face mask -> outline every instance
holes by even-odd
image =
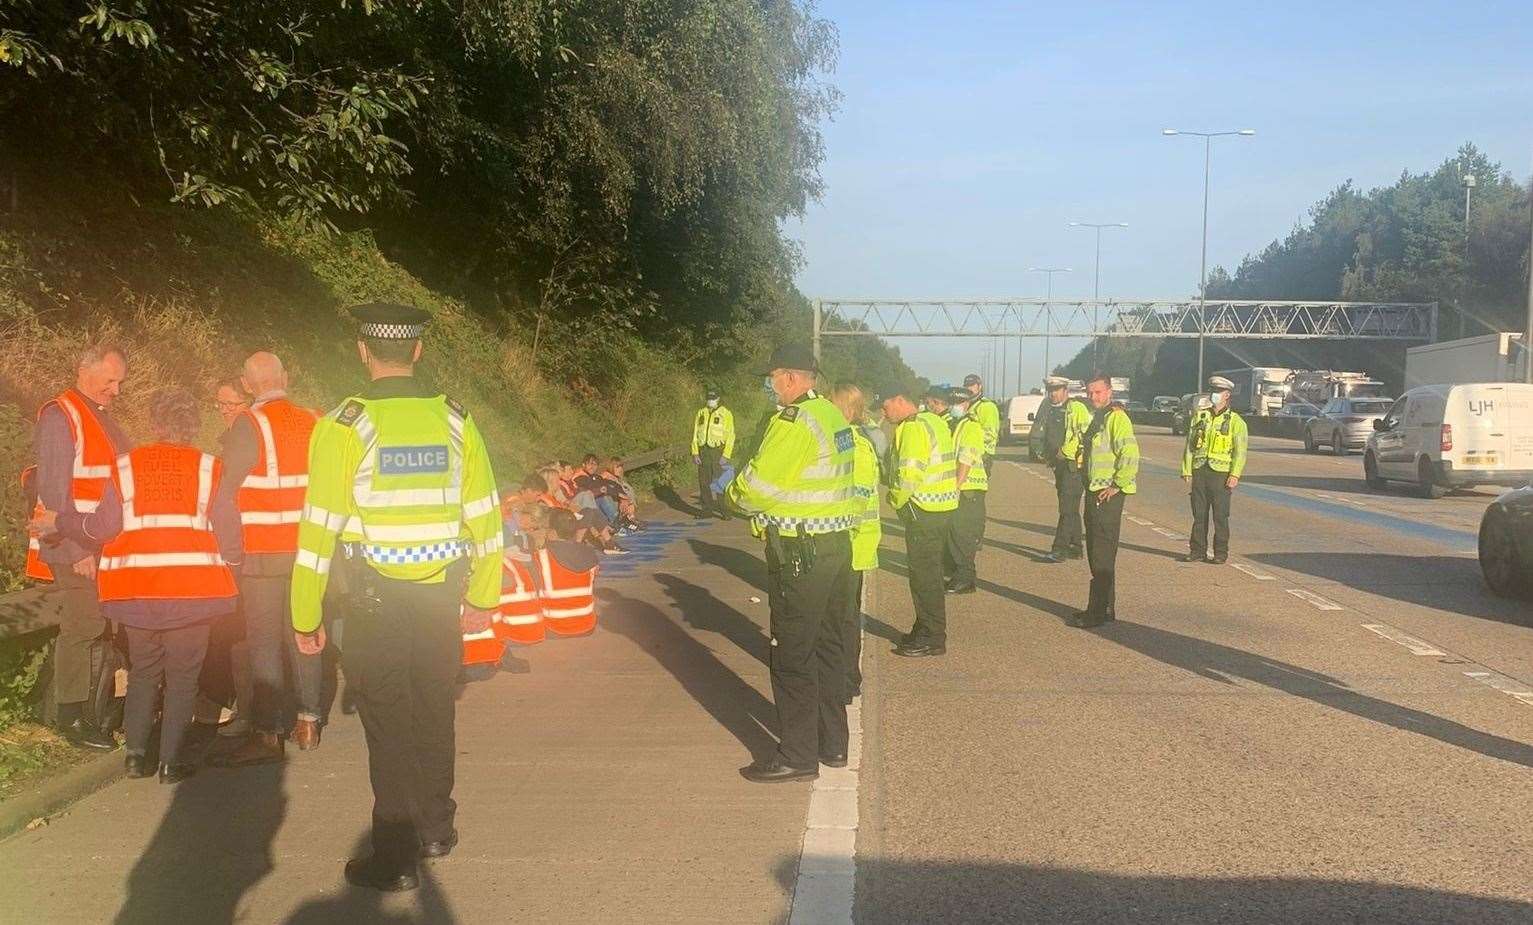
[[[706,406],[710,409],[716,409],[719,404],[719,399],[708,399],[706,402]]]
[[[957,406],[950,408],[949,413],[952,418],[957,419],[962,419],[966,414],[966,409]]]
[[[768,394],[773,394],[774,392],[772,377],[769,375],[763,378],[763,385],[764,391]]]

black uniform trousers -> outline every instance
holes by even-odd
[[[906,538],[908,580],[914,604],[915,620],[911,630],[903,639],[904,643],[946,646],[945,591],[943,577],[943,557],[948,545],[952,511],[931,512],[921,509],[913,502],[908,502],[899,511]]]
[[[453,799],[455,747],[455,688],[462,652],[460,613],[466,563],[451,565],[444,582],[434,584],[403,582],[371,574],[377,600],[373,606],[347,620],[346,645],[343,654],[347,684],[356,686],[358,711],[365,731],[374,799],[372,837],[374,855],[386,871],[397,872],[415,871],[421,842],[448,840],[453,830],[456,805]]]
[[[698,467],[699,503],[705,512],[715,510],[718,504],[714,496],[711,485],[722,473],[723,446],[700,446],[698,456],[700,461]]]
[[[1120,491],[1105,502],[1098,501],[1098,492],[1089,492],[1085,504],[1085,540],[1087,557],[1091,575],[1089,599],[1087,613],[1093,617],[1113,616],[1115,612],[1115,566],[1119,543],[1122,515],[1126,496]]]
[[[1071,461],[1055,461],[1053,466],[1058,507],[1058,518],[1052,548],[1053,553],[1079,556],[1082,550],[1083,537],[1082,510],[1083,483],[1080,469]]]
[[[1190,537],[1190,552],[1197,557],[1207,555],[1209,519],[1212,514],[1213,526],[1213,552],[1216,557],[1227,556],[1229,541],[1229,516],[1232,492],[1227,486],[1228,473],[1215,470],[1205,464],[1192,472],[1190,496],[1193,516],[1193,525]]]
[[[986,523],[986,507],[987,491],[968,490],[960,492],[958,508],[951,515],[949,538],[946,551],[945,572],[956,586],[974,585],[976,580],[975,560],[983,540]]]
[[[843,609],[839,622],[842,634],[842,656],[846,668],[844,700],[860,695],[862,679],[860,668],[862,599],[865,571],[852,570],[847,594],[843,596]]]
[[[820,754],[843,754],[847,751],[848,729],[844,698],[845,670],[841,622],[852,571],[850,534],[844,531],[807,537],[785,537],[767,544],[768,597],[771,603],[769,667],[780,737],[778,756],[781,762],[794,768],[818,768]],[[796,575],[793,571],[791,549],[797,544],[812,544],[812,561]]]

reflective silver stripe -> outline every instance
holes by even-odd
[[[302,516],[304,521],[321,527],[330,532],[335,532],[341,529],[347,518],[346,514],[338,512],[331,512],[314,505],[306,505]]]
[[[502,615],[500,619],[503,624],[515,626],[524,625],[534,625],[542,621],[544,615],[540,614],[529,615],[509,616]]]
[[[331,564],[331,557],[321,557],[313,551],[300,549],[296,553],[295,566],[306,568],[320,575],[328,574]]]
[[[462,635],[462,639],[466,642],[484,640],[491,640],[495,638],[492,620],[492,627],[479,633],[466,633]]]
[[[287,511],[242,511],[240,515],[242,524],[247,525],[274,526],[299,523],[302,518],[302,512],[294,510]]]
[[[256,423],[263,445],[263,453],[266,462],[264,475],[249,474],[242,483],[242,487],[267,489],[279,487],[278,467],[274,435],[269,419],[261,409],[254,406],[247,410]]]
[[[275,489],[307,487],[309,481],[307,473],[298,475],[278,476],[249,476],[242,482],[241,487],[252,489]]]
[[[539,549],[537,556],[537,561],[540,568],[543,585],[539,595],[546,599],[562,599],[592,596],[594,592],[592,584],[588,584],[584,587],[561,589],[555,588],[552,571],[550,555],[546,549]],[[559,612],[544,610],[547,615],[554,615]]]
[[[754,490],[778,500],[791,503],[830,504],[844,501],[854,496],[855,491],[852,487],[811,491],[793,491],[776,488],[757,477],[752,470],[747,470],[744,477],[748,485]]]
[[[494,555],[502,550],[504,545],[503,537],[498,533],[490,539],[482,543],[476,543],[474,546],[474,554],[476,558],[482,558]]]
[[[172,553],[136,553],[123,556],[102,557],[98,566],[99,570],[106,571],[135,568],[156,568],[190,566],[224,566],[224,561],[219,553],[200,553],[174,552]]]
[[[802,471],[802,478],[809,479],[836,478],[851,474],[853,470],[853,464],[850,462],[842,464],[829,464],[809,466]]]
[[[592,615],[594,611],[594,603],[575,608],[545,608],[544,616],[551,619],[561,619]]]
[[[802,413],[798,417],[810,431],[817,441],[819,448],[819,459],[823,461],[833,458],[833,448],[830,442],[830,437],[824,431],[819,421],[811,413]]]
[[[364,521],[362,528],[365,538],[370,542],[386,543],[397,542],[406,542],[415,543],[457,539],[461,533],[461,523],[458,521],[400,525],[371,524]]]
[[[61,399],[55,402],[71,421],[75,437],[73,451],[72,477],[76,479],[107,479],[111,477],[112,465],[86,466],[84,462],[84,450],[85,438],[83,422],[77,410],[69,400]]]
[[[498,498],[495,492],[491,494],[463,505],[463,519],[473,519],[488,513],[498,506]]]
[[[75,499],[73,503],[75,508],[78,513],[93,513],[98,509],[100,504],[99,500],[85,500]]]
[[[101,479],[110,478],[112,469],[110,465],[92,466],[85,466],[81,465],[74,468],[73,477],[79,479]]]
[[[461,504],[461,490],[456,486],[442,488],[379,490],[364,489],[359,486],[354,491],[354,498],[359,507],[430,506],[455,506]]]

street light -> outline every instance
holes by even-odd
[[[1203,215],[1202,254],[1200,262],[1200,281],[1198,349],[1198,372],[1194,392],[1203,388],[1204,358],[1204,336],[1206,325],[1206,261],[1208,218],[1209,186],[1211,167],[1211,147],[1213,138],[1225,136],[1255,136],[1255,129],[1242,129],[1234,131],[1212,132],[1183,131],[1166,127],[1161,133],[1166,136],[1185,135],[1205,138],[1205,189]]]
[[[1052,301],[1052,278],[1055,273],[1072,272],[1071,268],[1049,267],[1030,267],[1027,272],[1041,272],[1047,275],[1045,314],[1045,325],[1046,329],[1044,367],[1044,377],[1050,375],[1049,360],[1051,337],[1051,307],[1048,303]]]
[[[1093,299],[1095,303],[1100,301],[1099,285],[1100,281],[1100,261],[1101,229],[1106,228],[1128,228],[1127,223],[1093,223],[1072,221],[1068,224],[1072,227],[1092,228],[1095,232],[1095,262]],[[1092,365],[1094,371],[1098,368],[1098,338],[1094,336],[1092,340]],[[1095,333],[1099,329],[1098,305],[1093,304],[1093,329]]]

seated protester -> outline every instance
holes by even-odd
[[[541,475],[533,471],[525,477],[516,491],[502,493],[501,502],[503,529],[507,548],[517,546],[523,549],[531,548],[528,541],[524,514],[534,508],[547,508],[547,483]]]
[[[613,456],[601,473],[603,477],[618,485],[621,493],[619,499],[619,510],[625,524],[634,532],[643,532],[645,528],[638,518],[638,501],[636,492],[626,479],[623,461],[619,458]]]
[[[156,393],[149,408],[155,441],[118,456],[98,507],[93,513],[42,511],[29,526],[39,536],[56,532],[91,547],[103,543],[96,577],[103,616],[126,631],[131,661],[125,711],[127,776],[141,778],[154,774],[150,740],[163,684],[157,769],[162,783],[176,783],[194,774],[196,766],[179,752],[187,729],[193,718],[199,676],[208,644],[211,622],[234,611],[238,593],[234,578],[243,555],[241,518],[231,495],[216,491],[223,469],[218,459],[191,445],[202,424],[198,401],[184,389],[171,387]]]
[[[520,527],[526,542],[525,550],[508,546],[504,551],[500,605],[493,629],[501,643],[526,646],[541,643],[545,637],[545,622],[534,576],[536,553],[544,547],[547,539],[547,522],[552,510],[539,503],[533,503],[520,511]]]
[[[549,535],[543,547],[534,552],[534,571],[547,632],[557,636],[582,636],[594,632],[596,623],[594,584],[599,568],[597,556],[589,546],[575,541],[576,523],[573,515],[566,511],[553,511],[548,516]]]
[[[588,543],[602,549],[604,553],[612,555],[624,555],[629,551],[615,543],[611,521],[594,505],[594,501],[589,492],[581,493],[574,491],[573,476],[566,477],[566,473],[573,473],[573,468],[561,463],[540,470],[549,481],[549,494],[559,500],[559,506],[575,515],[577,523],[575,540]],[[588,497],[590,502],[582,504]]]
[[[603,476],[598,457],[594,454],[588,454],[583,460],[581,468],[577,471],[574,482],[577,489],[583,493],[588,492],[593,496],[596,507],[613,526],[621,529],[622,523],[620,508],[621,486]]]

